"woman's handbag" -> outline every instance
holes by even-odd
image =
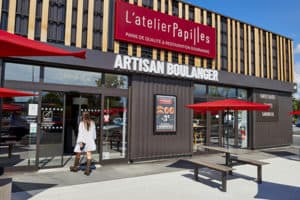
[[[86,143],[82,142],[81,143],[80,150],[83,151],[85,147]]]

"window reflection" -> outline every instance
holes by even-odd
[[[51,83],[62,84],[71,85],[90,86],[101,86],[102,74],[97,72],[91,72],[75,70],[66,69],[54,68],[47,67],[45,68],[44,77],[44,82],[47,83]]]
[[[236,98],[237,94],[236,96],[236,89],[234,88],[228,88],[227,93],[227,97],[232,98]]]
[[[128,89],[128,76],[113,74],[105,74],[104,77],[105,81],[104,82],[104,87],[111,88]]]
[[[194,87],[194,96],[201,96],[206,95],[206,85],[199,84],[195,84]]]
[[[218,94],[217,87],[215,86],[208,86],[208,92],[209,96],[218,96]]]
[[[238,98],[241,99],[247,99],[248,95],[247,94],[247,90],[245,89],[239,89],[237,90],[238,96]]]
[[[127,97],[110,97],[108,96],[104,98],[104,106],[103,127],[103,131],[102,150],[103,148],[102,157],[103,160],[112,159],[125,158],[127,150]]]
[[[193,112],[193,152],[197,152],[200,149],[201,145],[206,144],[206,125],[207,117],[206,112]],[[194,98],[194,103],[198,103],[205,102],[208,100],[205,98]]]
[[[212,86],[208,86],[208,92],[209,96],[219,97],[236,98],[236,88],[222,87]]]
[[[5,80],[27,81],[32,82],[39,82],[40,72],[40,67],[38,66],[22,64],[10,63],[5,63]]]
[[[61,155],[63,155],[63,126],[64,114],[63,116],[64,110],[64,93],[60,92],[49,92],[45,91],[40,95],[42,96],[41,109],[40,121],[41,121],[40,127],[40,131],[39,135],[40,137],[39,154],[39,167],[44,167],[45,165],[50,166],[59,166],[61,162]]]
[[[65,69],[57,68],[47,67],[45,68],[44,77],[44,82],[46,83],[50,83],[70,85],[78,85],[83,86],[100,87],[113,88],[124,89],[128,89],[128,76],[122,75],[105,73],[105,74],[97,72],[82,71],[78,70]]]
[[[223,112],[211,111],[209,116],[206,112],[201,112],[193,111],[193,151],[196,152],[200,151],[199,145],[204,144],[213,145],[217,145],[222,146],[226,144],[231,146],[236,145],[240,148],[248,148],[248,111],[239,111],[234,115],[233,111],[228,112]],[[198,103],[217,100],[218,99],[234,98],[243,99],[247,99],[248,95],[247,90],[239,88],[216,86],[212,85],[194,84],[194,103]],[[208,135],[206,135],[207,130],[205,126],[210,126],[210,131]],[[237,123],[238,130],[235,132],[234,130],[234,123]],[[210,124],[207,125],[207,120],[210,119]]]
[[[0,141],[9,144],[13,144],[11,155],[6,147],[0,147],[0,166],[7,166],[9,167],[14,165],[21,166],[29,166],[35,164],[36,146],[36,130],[33,125],[37,125],[37,116],[29,116],[28,110],[30,104],[34,104],[37,105],[38,101],[38,97],[16,97],[12,98],[3,98],[2,111],[1,128]]]
[[[248,146],[248,119],[247,121],[248,112],[246,111],[238,111],[238,146],[242,148],[247,148]]]

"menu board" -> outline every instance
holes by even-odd
[[[256,121],[261,122],[269,122],[278,121],[278,110],[279,112],[278,104],[278,100],[277,96],[273,94],[261,93],[257,93],[256,96],[256,102],[261,103],[268,105],[270,105],[270,109],[267,111],[257,111],[256,114]]]
[[[155,128],[155,132],[176,132],[176,97],[174,96],[160,95],[155,95],[155,125],[154,123]]]

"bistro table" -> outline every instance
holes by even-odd
[[[213,146],[201,145],[202,148],[206,150],[211,150],[223,153],[225,153],[225,163],[228,167],[230,164],[230,156],[231,154],[238,155],[243,154],[249,152],[249,150],[242,149],[236,148],[226,148],[217,146]]]
[[[232,153],[229,149],[221,147],[215,146],[210,146],[202,145],[201,147],[205,149],[206,150],[211,150],[223,153],[225,153],[225,163],[228,167],[230,163],[230,154],[232,154]]]
[[[7,146],[8,148],[8,156],[10,159],[12,155],[12,151],[13,147],[16,143],[17,137],[15,136],[4,135],[6,136],[2,136],[0,139],[0,146]]]
[[[258,183],[262,183],[262,166],[268,164],[270,164],[269,163],[251,159],[247,158],[240,157],[237,155],[244,154],[250,152],[250,150],[235,148],[227,148],[215,146],[210,146],[202,145],[202,149],[203,148],[207,150],[211,150],[223,153],[225,153],[225,165],[231,167],[232,165],[232,161],[236,161],[240,163],[248,164],[253,165],[257,167],[257,181]],[[229,171],[229,174],[232,175],[232,171]],[[233,154],[235,155],[231,157],[231,154]]]

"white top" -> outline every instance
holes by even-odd
[[[78,135],[76,145],[74,149],[74,152],[81,152],[94,151],[96,150],[96,146],[95,142],[96,136],[96,130],[95,123],[92,121],[91,121],[89,130],[88,130],[84,127],[84,123],[82,120],[79,125],[78,131]],[[81,143],[82,142],[86,144],[84,149],[81,151],[79,143]]]

